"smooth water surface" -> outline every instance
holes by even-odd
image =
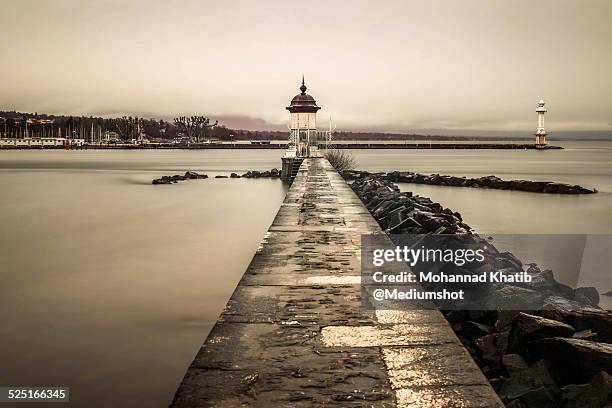
[[[284,198],[286,189],[279,180],[216,179],[192,180],[173,185],[152,186],[151,180],[162,175],[197,170],[211,175],[241,170],[279,168],[281,151],[241,152],[217,151],[0,151],[0,309],[3,315],[0,330],[0,385],[54,385],[71,387],[71,407],[163,407],[168,405],[178,384],[246,268]]]

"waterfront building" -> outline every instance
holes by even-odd
[[[544,115],[548,110],[544,107],[546,103],[542,100],[540,100],[537,107],[536,111],[538,114],[538,123],[537,130],[535,134],[536,138],[535,142],[536,148],[545,148],[548,143],[546,139],[547,133],[545,127]]]
[[[58,147],[77,146],[81,146],[85,143],[83,139],[68,139],[60,137],[46,137],[42,138],[34,137],[25,137],[23,138],[4,138],[0,139],[0,147],[25,147],[23,148],[32,147]]]

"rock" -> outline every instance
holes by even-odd
[[[580,339],[584,340],[597,341],[599,340],[597,333],[595,333],[589,329],[585,330],[583,330],[573,334],[572,338]]]
[[[506,405],[506,408],[559,408],[555,401],[553,394],[545,387],[539,387],[528,391],[518,397],[510,403]]]
[[[154,179],[151,184],[172,184],[176,183],[180,181],[186,180],[185,176],[178,175],[175,175],[171,176],[162,176],[162,177],[158,179]]]
[[[598,408],[607,406],[612,400],[612,378],[608,373],[601,371],[594,376],[590,383],[578,385],[573,384],[565,386],[561,390],[561,403],[564,408]]]
[[[171,181],[167,179],[159,178],[160,179],[156,179],[152,180],[152,184],[154,185],[165,184],[171,184]]]
[[[184,175],[180,175],[164,176],[158,179],[154,179],[151,183],[155,185],[160,184],[174,184],[180,182],[178,181],[183,181],[191,179],[204,179],[209,177],[204,174],[199,174],[195,172],[191,171],[187,171]]]
[[[215,178],[228,178],[228,176],[222,175],[216,175]]]
[[[612,344],[596,342],[571,338],[554,337],[540,340],[532,343],[529,348],[529,357],[532,359],[547,359],[552,363],[553,373],[558,384],[563,385],[575,383],[584,383],[589,382],[594,375],[601,371],[606,371],[611,370],[612,364]]]
[[[574,290],[574,299],[582,303],[586,303],[592,306],[598,306],[600,300],[598,292],[596,288],[592,287],[580,287]]]
[[[518,286],[514,286],[509,284],[504,284],[504,285],[492,288],[492,291],[483,302],[487,309],[512,310],[536,310],[542,308],[543,295],[538,291]]]
[[[230,174],[230,178],[241,178],[239,177],[246,178],[278,178],[281,176],[281,172],[276,168],[272,168],[274,169],[264,171],[250,170],[240,176],[236,174],[236,177],[232,177]],[[350,180],[352,176],[351,177],[352,172],[344,172],[342,174],[345,180]]]
[[[545,298],[543,304],[541,308],[544,312],[541,314],[545,315],[545,313],[549,311],[553,314],[559,312],[570,313],[582,310],[589,306],[579,302],[571,300],[566,297],[552,295]]]
[[[203,179],[208,178],[208,176],[204,174],[198,174],[197,172],[191,171],[187,171],[184,175],[183,177],[186,179]]]
[[[241,178],[241,176],[239,176],[239,175],[235,173],[231,173],[230,176],[230,178]]]
[[[533,391],[545,388],[547,392],[547,396],[554,400],[554,396],[559,394],[560,391],[552,377],[550,372],[548,363],[544,360],[540,360],[530,367],[527,364],[519,355],[513,354],[503,356],[504,364],[508,373],[508,377],[499,388],[499,395],[503,400],[508,401],[519,398],[525,403],[532,400],[523,396]],[[549,398],[544,398],[545,401]]]
[[[552,374],[553,368],[551,363],[547,360],[538,360],[528,368],[529,372],[535,377],[545,386],[551,391],[552,391],[555,396],[559,395],[560,391],[554,379]]]
[[[575,331],[573,327],[567,324],[558,321],[536,316],[521,312],[514,318],[509,337],[509,345],[508,350],[513,353],[518,353],[522,355],[527,355],[527,346],[529,342],[549,337],[570,337]]]
[[[601,341],[608,343],[612,343],[612,312],[599,309],[579,307],[575,307],[572,309],[566,309],[558,308],[551,310],[544,310],[540,313],[545,317],[552,319],[558,320],[571,325],[578,331],[589,329],[596,333]]]
[[[543,384],[527,370],[523,370],[523,371],[512,373],[508,379],[502,383],[499,389],[499,394],[503,401],[510,401],[518,398],[533,390],[543,388]]]
[[[501,357],[501,362],[504,367],[508,373],[523,371],[529,367],[526,361],[518,354],[506,354]]]

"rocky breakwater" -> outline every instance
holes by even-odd
[[[458,234],[470,232],[471,228],[462,221],[461,214],[446,208],[426,197],[413,196],[411,192],[401,192],[397,186],[384,177],[372,175],[355,180],[351,186],[373,216],[387,233],[400,234],[425,234],[429,233],[442,234]]]
[[[183,175],[162,176],[161,178],[155,179],[151,183],[155,185],[166,184],[174,184],[183,181],[193,179],[205,179],[209,177],[205,174],[201,174],[192,171],[188,171]]]
[[[380,178],[386,179],[395,182],[421,184],[444,186],[481,188],[522,191],[540,193],[567,194],[590,194],[597,193],[596,189],[588,189],[582,186],[548,181],[508,180],[504,180],[493,175],[476,178],[459,177],[447,175],[432,174],[428,175],[410,172],[404,172],[396,171],[385,173],[371,173],[364,171],[348,171],[343,173],[343,177],[348,180],[354,180],[374,174]]]
[[[568,408],[604,407],[612,401],[612,312],[598,308],[599,294],[595,288],[573,288],[556,281],[551,270],[541,270],[533,263],[526,267],[512,253],[498,251],[489,241],[484,262],[478,268],[509,274],[523,272],[532,277],[531,282],[518,282],[488,287],[479,300],[489,310],[451,310],[444,313],[458,336],[506,405],[511,408],[553,407]],[[461,215],[426,198],[403,192],[385,174],[360,176],[350,185],[386,233],[401,234],[462,234],[470,237],[462,243],[476,243],[483,240],[462,219]],[[524,311],[517,310],[517,305],[524,305]],[[464,273],[475,273],[466,269]]]
[[[278,169],[274,168],[269,171],[260,171],[254,170],[248,171],[241,176],[241,177],[246,178],[280,178],[281,174],[281,173]]]
[[[175,184],[179,182],[194,179],[207,179],[209,175],[199,173],[192,171],[188,171],[183,175],[163,176],[152,181],[152,185],[169,184]],[[250,170],[240,176],[236,173],[231,173],[229,176],[225,175],[216,175],[215,178],[280,178],[280,171],[275,168],[267,171]]]

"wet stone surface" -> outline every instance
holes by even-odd
[[[172,407],[310,407],[314,406],[361,407],[501,407],[499,400],[439,312],[431,310],[394,311],[374,311],[361,307],[360,290],[360,235],[382,231],[343,179],[324,159],[306,159],[272,225],[234,293],[187,372],[175,396]]]

